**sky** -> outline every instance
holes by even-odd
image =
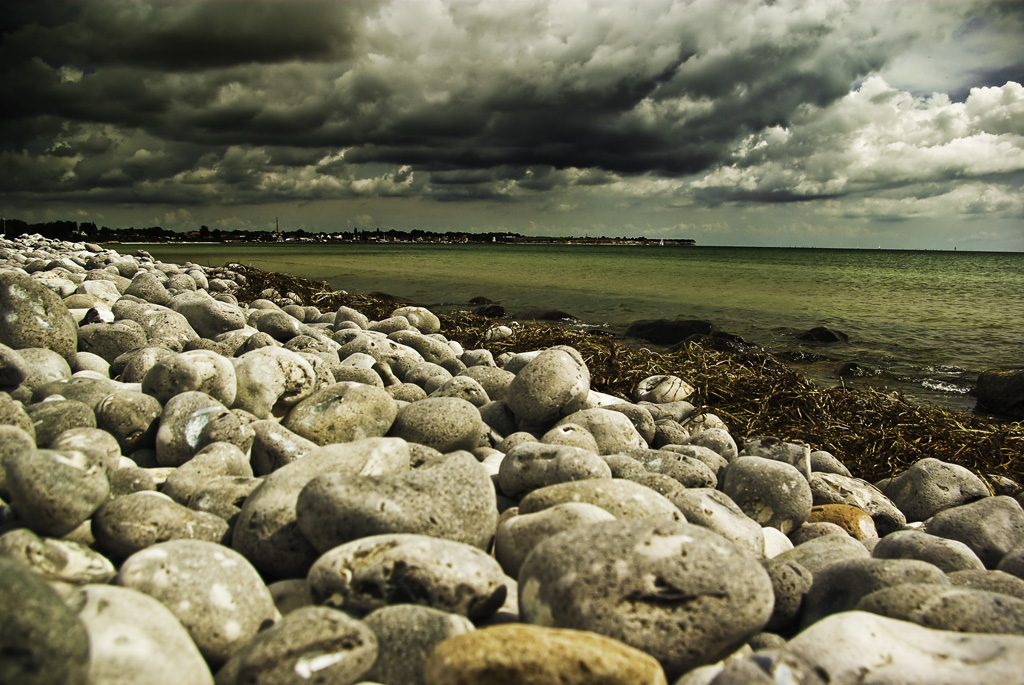
[[[214,1],[4,0],[0,35],[0,212],[31,222],[68,219],[111,226],[269,230],[345,231],[357,228],[473,232],[505,231],[531,235],[693,238],[701,245],[783,246],[1024,251],[1024,2],[955,0],[687,0],[576,0]]]

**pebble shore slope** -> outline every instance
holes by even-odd
[[[666,374],[647,377],[625,399],[595,392],[584,356],[568,345],[515,354],[461,348],[427,309],[407,305],[378,320],[349,307],[324,312],[295,293],[264,289],[259,300],[237,300],[247,276],[231,269],[162,263],[142,250],[129,255],[86,243],[0,238],[0,683],[266,684],[649,683],[655,684],[1020,682],[1024,671],[1024,510],[1016,497],[993,494],[981,477],[960,466],[930,457],[874,485],[852,476],[839,455],[767,436],[736,436],[712,408],[696,407],[688,379]],[[495,324],[492,339],[511,333]]]

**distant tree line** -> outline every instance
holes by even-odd
[[[56,221],[31,224],[19,219],[4,219],[1,232],[9,237],[36,234],[53,239],[102,243],[128,243],[132,242],[155,243],[183,242],[316,243],[492,243],[537,243],[693,245],[694,241],[687,239],[657,239],[622,237],[578,237],[526,236],[511,232],[470,233],[450,231],[440,233],[415,229],[409,231],[390,229],[361,230],[357,227],[350,231],[330,232],[308,232],[303,229],[292,231],[251,231],[211,229],[205,225],[193,231],[173,231],[157,226],[142,228],[115,228],[99,226],[92,222]]]

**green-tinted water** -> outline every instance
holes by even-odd
[[[217,265],[233,261],[329,282],[333,287],[355,292],[384,291],[440,310],[465,307],[470,298],[482,295],[504,305],[510,312],[528,306],[562,309],[589,323],[619,334],[632,320],[677,317],[706,319],[774,352],[795,354],[812,352],[828,358],[799,364],[804,372],[823,382],[837,382],[833,371],[840,362],[855,361],[882,372],[864,383],[900,390],[912,399],[963,409],[974,406],[966,391],[984,368],[1024,364],[1024,254],[793,249],[471,245],[362,244],[358,245],[224,245],[140,245],[162,260]],[[811,349],[792,340],[795,333],[823,324],[848,333],[851,343]]]

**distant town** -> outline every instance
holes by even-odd
[[[355,228],[349,231],[329,232],[309,232],[302,229],[291,231],[253,231],[212,229],[204,225],[193,231],[172,231],[158,226],[143,228],[111,228],[90,222],[58,221],[32,224],[16,219],[4,219],[1,233],[11,237],[29,234],[36,234],[55,239],[101,243],[184,243],[193,242],[216,243],[413,243],[436,244],[548,244],[693,246],[696,242],[691,239],[658,239],[642,237],[570,236],[529,236],[506,232],[471,233],[463,232],[446,232],[440,233],[415,229],[411,231]]]

